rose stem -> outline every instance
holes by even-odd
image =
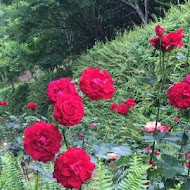
[[[62,129],[62,132],[64,139],[66,147],[68,148],[68,144],[65,133],[67,131],[64,129]]]

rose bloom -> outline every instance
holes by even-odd
[[[185,82],[189,84],[190,84],[190,74],[188,75],[184,78],[184,82]]]
[[[111,159],[116,160],[118,158],[119,158],[117,154],[113,153],[107,153],[107,156],[111,157]]]
[[[170,87],[167,93],[168,98],[171,105],[175,107],[186,109],[190,107],[190,85],[185,82],[175,83],[172,87]]]
[[[97,126],[97,124],[92,124],[91,126],[92,128],[96,128]]]
[[[119,104],[113,103],[112,105],[111,103],[110,110],[112,112],[116,110],[117,110],[118,113],[122,115],[126,115],[127,114],[129,110],[127,104]]]
[[[80,140],[84,140],[84,136],[80,134],[79,133],[78,137]]]
[[[173,49],[175,47],[179,48],[183,46],[182,40],[183,36],[183,29],[181,28],[176,31],[178,32],[171,32],[167,34],[165,34],[160,37],[161,36],[156,36],[151,39],[150,40],[150,44],[154,47],[159,50],[161,48],[162,51],[169,51]]]
[[[58,98],[57,97],[57,101],[54,107],[54,112],[53,117],[54,115],[55,120],[59,121],[60,123],[66,126],[72,126],[76,125],[83,119],[84,115],[84,108],[82,100],[79,96],[73,96],[68,94],[63,96],[62,96]]]
[[[174,120],[176,122],[178,122],[179,121],[179,117],[175,117]]]
[[[127,100],[126,103],[128,107],[129,108],[133,108],[136,104],[134,99],[132,98],[131,98]]]
[[[0,106],[8,106],[9,104],[7,101],[1,100],[0,101]]]
[[[170,127],[166,125],[162,126],[158,126],[157,128],[157,131],[162,132],[166,132],[170,130]]]
[[[71,188],[80,189],[81,185],[86,182],[87,179],[91,178],[92,171],[94,170],[95,166],[95,164],[91,162],[91,158],[90,157],[83,149],[79,148],[68,148],[68,150],[60,155],[56,160],[55,163],[54,168],[53,177],[57,179],[57,182],[61,184],[66,188]]]
[[[146,123],[146,124],[143,128],[146,132],[147,133],[151,133],[155,132],[156,122],[157,121],[153,121]],[[161,124],[160,122],[157,122],[157,128],[162,125]]]
[[[157,150],[155,150],[154,154],[157,156],[161,155],[159,154],[161,153]]]
[[[82,92],[88,97],[92,100],[96,100],[95,101],[102,99],[111,99],[116,90],[113,85],[114,85],[114,81],[113,81],[112,77],[106,70],[100,71],[100,68],[97,68],[91,67],[89,68],[84,70],[84,71],[81,75],[80,80],[79,78],[80,83],[79,85]]]
[[[186,163],[186,167],[190,168],[190,162],[188,160]]]
[[[155,32],[157,36],[162,36],[162,35],[165,31],[165,29],[159,25],[158,24],[155,28]]]
[[[27,127],[24,132],[24,135],[25,137],[23,141],[25,152],[31,155],[33,159],[44,162],[52,161],[53,160],[55,155],[59,150],[61,146],[62,135],[61,134],[58,130],[58,128],[52,124],[49,124],[42,121],[38,122],[37,122],[32,125]]]
[[[187,153],[186,158],[190,158],[190,153]]]
[[[67,94],[69,94],[78,96],[78,93],[75,87],[75,84],[69,80],[71,79],[69,78],[60,78],[60,79],[50,82],[47,89],[47,96],[50,102],[51,103],[55,103],[57,99],[57,97]]]
[[[2,116],[0,116],[0,120],[3,120],[5,118]]]
[[[163,35],[161,41],[162,39],[162,49],[166,51],[170,51],[171,50],[175,47],[179,48],[183,46],[182,40],[183,36],[183,28],[182,30],[181,28],[176,31],[178,32],[171,32],[167,35]]]
[[[31,102],[27,104],[27,108],[33,111],[35,111],[35,110],[37,106],[37,104],[33,102]]]

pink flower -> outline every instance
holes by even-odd
[[[161,153],[157,150],[155,150],[154,154],[157,156],[161,155],[159,154]]]
[[[185,156],[188,158],[190,158],[190,153],[189,153]]]
[[[150,151],[152,149],[150,148],[152,147],[148,146],[147,145],[146,150]]]
[[[147,123],[146,124],[143,128],[146,132],[147,133],[151,133],[155,132],[156,125],[156,121],[152,121]],[[160,122],[157,122],[157,128],[162,125],[161,124]]]
[[[3,120],[5,118],[1,116],[0,115],[0,120]]]
[[[190,162],[188,160],[186,163],[186,167],[190,168],[188,167],[190,167]]]
[[[9,104],[7,101],[1,100],[0,101],[0,106],[8,106]]]
[[[155,161],[153,160],[152,159],[149,163],[153,166],[155,166]]]
[[[79,133],[78,137],[80,140],[84,140],[84,136],[80,134]]]
[[[152,150],[150,146],[146,146],[148,147],[145,147],[146,151],[145,154],[149,154],[151,150]]]
[[[176,117],[174,119],[175,122],[179,121],[179,119],[180,118]]]
[[[96,128],[97,126],[97,124],[92,124],[91,126],[92,128]]]
[[[170,130],[170,127],[166,125],[162,126],[158,126],[157,129],[159,132],[166,132]]]
[[[123,97],[121,100],[122,102],[126,102],[126,101]]]
[[[110,159],[116,160],[118,158],[117,154],[113,153],[110,153],[106,154],[110,157],[112,158]]]

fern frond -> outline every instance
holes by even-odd
[[[50,181],[52,182],[43,182],[42,186],[41,186],[40,190],[65,190],[65,188],[56,182]]]
[[[148,181],[146,178],[146,175],[145,175],[150,166],[148,165],[144,165],[141,159],[136,155],[134,155],[131,166],[130,166],[128,175],[122,180],[119,186],[119,190],[145,190],[147,189],[147,185],[144,185],[149,182]]]
[[[22,190],[28,190],[28,188],[22,172],[20,167],[21,167],[19,163],[15,157],[10,153],[6,153],[5,155],[1,157],[2,161],[2,169],[1,182],[3,178],[3,185],[1,189],[4,190],[11,190],[15,189]]]
[[[96,169],[93,175],[90,183],[85,187],[84,186],[84,190],[112,190],[114,189],[113,186],[112,180],[110,175],[109,174],[109,173],[105,168],[102,162],[100,160],[96,166]]]

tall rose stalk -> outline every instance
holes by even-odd
[[[158,50],[159,50],[159,72],[161,75],[161,83],[160,88],[158,94],[158,99],[157,97],[158,104],[156,118],[155,126],[154,130],[153,135],[157,132],[158,124],[158,123],[160,119],[160,109],[163,102],[163,96],[165,93],[165,88],[164,88],[166,81],[166,75],[168,74],[166,69],[165,56],[166,52],[169,52],[168,57],[168,61],[169,59],[170,51],[173,50],[174,46],[178,48],[183,46],[182,40],[183,34],[183,29],[178,29],[177,32],[171,32],[168,34],[164,34],[165,30],[166,29],[162,28],[159,24],[155,27],[155,31],[156,35],[154,38],[150,39],[150,44]],[[150,153],[150,158],[149,162],[152,163],[154,163],[153,158],[155,151],[155,149],[156,141],[154,141],[151,148],[152,150],[151,155]],[[148,175],[148,179],[150,170],[149,168]]]

